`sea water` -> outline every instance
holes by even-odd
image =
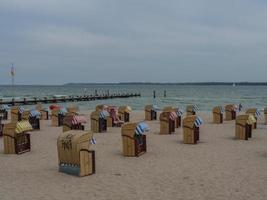
[[[120,106],[121,105],[129,105],[134,109],[143,110],[146,104],[156,104],[161,108],[170,105],[184,109],[189,104],[197,104],[201,111],[211,111],[214,106],[232,103],[238,104],[241,103],[244,108],[256,107],[262,110],[267,106],[267,86],[235,86],[235,87],[228,85],[210,85],[206,86],[200,85],[186,85],[146,84],[88,84],[84,85],[73,85],[51,86],[14,86],[13,88],[10,86],[0,86],[0,98],[12,98],[13,96],[19,99],[36,97],[40,97],[58,95],[94,95],[96,89],[99,94],[106,94],[109,89],[109,94],[116,93],[130,93],[141,92],[141,97],[118,99],[99,100],[84,102],[74,102],[76,104],[82,109],[94,109],[97,104],[103,104]],[[73,103],[72,101],[67,103],[59,103],[62,105],[66,106]],[[153,98],[153,91],[156,90],[156,99]],[[164,91],[166,91],[166,97],[164,97]]]

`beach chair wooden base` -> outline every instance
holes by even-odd
[[[184,126],[183,129],[184,127],[183,140],[184,144],[197,144],[197,143],[199,140],[199,127],[193,127],[195,128],[187,127]]]
[[[252,137],[252,125],[248,125],[248,124],[244,126],[245,125],[240,124],[236,124],[236,135],[235,133],[236,139],[245,140],[247,140]]]
[[[79,165],[74,165],[71,163],[64,163],[60,162],[59,165],[59,172],[62,172],[71,175],[80,176],[78,177],[88,176],[94,174],[95,174],[95,152],[94,150],[90,150],[82,149],[80,152],[80,161]]]
[[[133,137],[126,135],[122,135],[123,149],[123,155],[129,157],[138,157],[145,153],[147,151],[146,146],[146,137],[145,135],[141,135],[137,137]]]
[[[31,134],[25,133],[20,133],[22,134],[17,134],[16,138],[9,135],[4,135],[4,153],[7,154],[21,154],[27,152],[28,152],[31,150],[30,135]]]
[[[175,121],[170,120],[168,121],[160,121],[160,134],[162,135],[171,134],[175,132]]]

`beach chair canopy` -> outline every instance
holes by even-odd
[[[29,116],[32,117],[40,118],[41,116],[41,114],[38,110],[34,109],[32,110],[30,110]]]
[[[167,121],[171,120],[174,121],[177,117],[177,116],[176,112],[162,112],[160,116],[160,120],[163,121]]]
[[[181,109],[177,108],[176,113],[178,117],[181,117],[183,115],[183,111]]]
[[[194,123],[196,127],[200,127],[203,123],[203,120],[199,117],[196,118]]]
[[[133,110],[132,109],[130,106],[120,106],[119,108],[119,112],[124,113],[122,112],[129,113]]]
[[[252,114],[256,117],[258,118],[261,114],[259,109],[255,108],[251,108],[247,110],[246,113],[247,114]]]
[[[82,124],[87,123],[87,120],[85,116],[81,115],[74,115],[73,114],[72,119],[71,121],[73,125]]]
[[[8,111],[10,108],[8,105],[4,104],[2,105],[0,105],[0,111]]]
[[[30,121],[21,121],[16,123],[15,133],[20,133],[32,130],[33,129],[30,123],[28,122]]]
[[[99,118],[104,119],[105,119],[110,116],[109,112],[105,111],[107,110],[102,110],[104,111],[99,112]]]
[[[196,112],[200,109],[199,108],[197,105],[188,105],[187,107],[187,111],[191,111]]]
[[[196,116],[190,116],[185,118],[184,117],[183,123],[183,127],[190,127],[188,128],[200,127],[203,123],[203,121],[200,117]]]
[[[145,135],[147,131],[148,132],[150,130],[149,126],[145,122],[141,122],[136,125],[135,134],[138,135]]]
[[[223,114],[224,112],[224,108],[221,106],[217,106],[213,108],[213,112],[216,113]]]
[[[23,106],[19,106],[18,108],[18,112],[21,113],[22,113],[26,110],[25,109]]]
[[[253,114],[245,114],[243,115],[238,115],[236,119],[236,123],[244,125],[248,124],[249,125],[253,125],[256,121],[256,120]]]

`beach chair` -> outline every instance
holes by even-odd
[[[15,106],[11,107],[11,121],[14,122],[21,121],[22,119],[22,114],[24,110],[25,109],[21,106]]]
[[[199,140],[200,139],[199,136],[200,129],[199,128],[200,126],[203,122],[201,118],[195,115],[191,115],[183,119],[183,140],[184,144],[197,144],[197,143]]]
[[[36,107],[35,106],[36,110],[38,110],[41,114],[41,116],[40,120],[49,120],[49,112],[48,108],[43,108],[42,104],[38,103]]]
[[[12,122],[4,125],[3,135],[4,149],[4,153],[7,154],[21,154],[27,152],[31,150],[30,135],[30,134],[26,132],[32,130],[32,127],[28,121],[22,121],[18,122]]]
[[[72,113],[67,113],[64,118],[63,121],[63,132],[69,131],[72,130],[84,130],[84,125],[87,121],[85,116],[81,115],[76,115]]]
[[[8,110],[10,109],[8,105],[4,105],[4,104],[0,106],[0,115],[2,118],[2,120],[8,120]]]
[[[57,126],[61,126],[63,125],[63,121],[64,117],[67,112],[67,110],[65,108],[61,107],[59,108],[54,108],[51,112],[51,125],[57,127]]]
[[[181,109],[170,106],[165,107],[163,108],[163,112],[175,112],[177,116],[175,122],[175,127],[177,128],[181,127],[181,123],[183,114],[183,111]]]
[[[225,120],[229,121],[231,120],[235,120],[236,118],[236,113],[237,109],[236,105],[232,104],[229,104],[225,106]]]
[[[109,114],[109,116],[107,118],[107,127],[121,127],[121,126],[124,122],[121,120],[120,119],[118,114],[118,110],[117,107],[113,106],[109,106],[108,105],[107,110]]]
[[[236,139],[247,140],[252,137],[252,127],[256,120],[254,116],[250,114],[244,114],[246,115],[241,115],[237,116],[236,120],[235,137]]]
[[[125,122],[130,122],[130,113],[132,110],[130,106],[120,106],[118,110],[120,120],[124,121]]]
[[[260,111],[256,108],[249,108],[246,112],[246,114],[250,114],[254,116],[255,120],[256,120],[252,127],[253,129],[257,129],[257,120],[260,115]]]
[[[71,130],[60,134],[57,140],[58,160],[59,167],[59,171],[64,173],[81,177],[91,175],[95,173],[95,151],[90,149],[93,138],[93,133],[90,131],[75,130]]]
[[[224,123],[223,122],[223,116],[224,110],[222,106],[216,106],[215,108],[214,106],[212,113],[213,111],[213,123],[218,124]]]
[[[267,122],[267,106],[264,110],[265,121],[264,123],[266,126]]]
[[[132,157],[138,157],[145,153],[147,151],[146,142],[146,137],[145,133],[149,131],[149,129],[148,125],[144,122],[141,122],[137,123],[127,123],[123,125],[121,130],[122,140],[123,155],[125,156]]]
[[[103,110],[101,111],[95,111],[91,113],[91,130],[95,133],[99,133],[108,131],[107,130],[107,118],[109,115],[109,113],[107,111]]]
[[[32,109],[31,111],[30,109],[29,115],[29,119],[28,119],[34,131],[35,130],[40,130],[40,122],[41,114],[38,110],[34,109]]]
[[[186,112],[187,116],[196,115],[196,113],[199,109],[197,105],[188,105],[186,108]]]
[[[145,108],[145,120],[149,121],[156,120],[157,120],[157,113],[158,107],[155,105],[146,105]]]
[[[171,134],[175,132],[175,123],[177,116],[175,112],[162,112],[160,115],[160,134]]]

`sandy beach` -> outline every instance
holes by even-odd
[[[58,200],[63,199],[122,200],[134,199],[143,200],[155,200],[159,199],[174,200],[180,199],[185,200],[195,199],[202,200],[250,200],[267,200],[267,136],[266,132],[267,126],[263,124],[263,115],[258,124],[258,129],[253,131],[252,139],[247,141],[234,139],[235,124],[232,120],[219,125],[212,124],[212,114],[200,113],[204,123],[200,129],[200,142],[196,145],[183,144],[182,128],[176,129],[176,133],[171,135],[159,135],[159,121],[148,122],[151,130],[147,135],[147,153],[137,158],[127,157],[122,156],[121,128],[108,128],[108,132],[93,134],[98,143],[92,147],[96,150],[96,174],[81,178],[58,172],[57,144],[57,138],[62,131],[62,127],[50,127],[50,121],[41,121],[41,131],[31,132],[31,151],[20,155],[3,155],[3,138],[0,138],[0,167],[1,171],[0,180],[0,200],[7,200]],[[131,116],[131,121],[142,121],[144,117],[144,111],[132,111]],[[85,129],[90,129],[89,112],[81,111],[89,119]]]

